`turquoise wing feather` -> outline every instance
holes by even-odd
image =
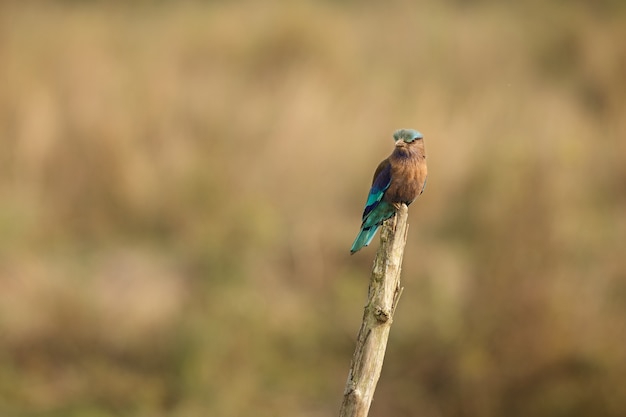
[[[391,204],[383,201],[384,194],[391,184],[391,166],[388,160],[384,160],[379,166],[375,174],[373,183],[369,193],[363,215],[361,228],[352,246],[351,251],[352,254],[364,247],[369,245],[383,221],[393,216],[395,209]]]

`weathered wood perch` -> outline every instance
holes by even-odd
[[[347,380],[340,412],[340,417],[367,417],[376,386],[381,373],[386,347],[394,313],[402,291],[400,284],[400,277],[401,267],[408,228],[408,209],[406,205],[402,204],[394,217],[384,222],[381,228],[381,243],[374,261],[368,292],[368,300],[365,308],[361,327],[358,334],[356,346]]]

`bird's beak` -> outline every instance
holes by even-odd
[[[404,140],[400,140],[402,139],[395,141],[395,146],[397,147],[401,147],[405,146],[405,144]]]

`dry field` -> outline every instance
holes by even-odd
[[[475,417],[616,417],[626,415],[626,8],[620,1],[572,2],[413,1],[371,2],[302,0],[293,2],[9,1],[0,4],[0,415],[11,417],[205,416],[226,417],[325,416],[337,414],[361,314],[377,238],[371,248],[349,256],[374,168],[392,149],[391,133],[399,127],[414,127],[425,134],[430,174],[427,191],[412,206],[403,274],[404,289],[390,337],[387,359],[369,416]]]

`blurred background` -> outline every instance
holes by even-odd
[[[300,0],[291,2],[83,1],[2,2],[0,11],[0,416],[35,416],[322,416],[337,415],[363,310],[371,265],[378,243],[349,257],[374,169],[392,150],[392,131],[402,127],[416,128],[425,135],[430,173],[427,191],[412,205],[403,272],[403,290],[370,416],[480,417],[491,416],[626,416],[626,4],[620,0],[503,2],[470,0],[369,2]]]

